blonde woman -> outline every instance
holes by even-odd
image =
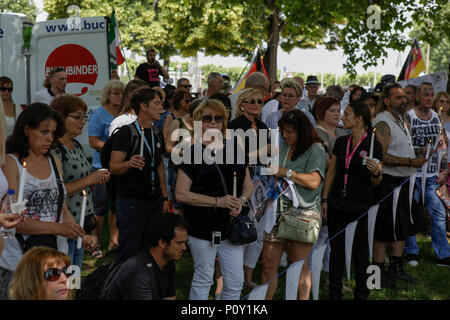
[[[215,260],[218,256],[224,284],[221,296],[221,300],[238,300],[244,283],[243,264],[243,245],[234,245],[227,239],[226,226],[229,219],[241,213],[243,203],[251,196],[253,186],[247,166],[243,164],[237,164],[236,160],[226,163],[225,152],[220,152],[218,143],[216,153],[224,156],[222,164],[218,160],[209,165],[202,156],[202,164],[194,164],[194,153],[200,152],[203,156],[217,143],[221,133],[223,139],[227,123],[227,112],[221,101],[209,99],[201,103],[194,113],[194,121],[202,121],[202,141],[196,141],[191,148],[192,158],[179,166],[175,191],[177,200],[184,204],[184,216],[190,226],[189,231],[188,242],[194,261],[194,272],[189,299],[194,300],[208,300],[210,288],[213,282]],[[233,190],[233,177],[236,173],[236,196],[232,196]],[[220,173],[225,181],[221,180]]]
[[[119,115],[125,86],[120,80],[109,80],[106,84],[102,92],[101,106],[94,110],[89,120],[88,131],[90,145],[94,150],[92,158],[92,166],[94,170],[102,169],[102,165],[100,159],[100,152],[105,142],[109,135],[109,128],[112,121]],[[108,251],[112,251],[118,247],[118,230],[116,225],[116,221],[114,199],[110,199],[107,194],[106,187],[104,184],[94,185],[94,210],[97,220],[97,224],[96,235],[100,238],[101,232],[103,228],[105,215],[108,213],[109,205],[111,205],[111,213],[109,219],[109,225],[110,237]],[[103,254],[99,246],[93,251],[92,256],[96,258],[101,258]]]
[[[46,247],[35,247],[26,252],[18,264],[11,281],[9,289],[9,295],[12,300],[69,300],[71,296],[70,291],[67,285],[67,281],[74,272],[69,272],[70,260],[69,256],[52,248]]]

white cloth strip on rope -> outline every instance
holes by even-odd
[[[320,279],[323,262],[324,255],[327,247],[329,245],[326,243],[318,247],[313,247],[312,251],[313,249],[311,260],[312,287],[313,300],[318,300],[319,294]]]
[[[369,254],[369,258],[372,259],[373,251],[373,242],[374,232],[376,220],[377,213],[378,213],[379,206],[378,204],[376,205],[371,207],[368,212],[368,234]]]
[[[395,188],[393,194],[392,212],[393,226],[393,230],[394,240],[397,241],[396,234],[396,216],[398,200],[401,189],[402,186],[398,186],[400,187]]]
[[[298,286],[301,272],[304,262],[304,258],[303,260],[297,261],[290,265],[288,269],[287,268],[286,279],[286,285],[285,290],[286,296],[286,300],[297,300]]]
[[[351,258],[352,254],[352,249],[354,236],[358,220],[348,224],[345,230],[345,258],[346,262],[347,278],[349,282],[350,280]]]
[[[414,190],[416,179],[417,173],[413,173],[410,177],[409,186],[409,206],[410,220],[411,224],[413,224],[412,211],[412,202]]]

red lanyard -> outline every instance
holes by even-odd
[[[360,140],[353,149],[351,153],[350,152],[350,146],[352,138],[352,135],[349,137],[346,150],[345,166],[344,175],[343,198],[344,197],[346,197],[346,188],[348,180],[348,171],[350,164],[352,157],[353,159],[354,154],[359,146],[366,137],[368,133],[364,133],[364,134]]]

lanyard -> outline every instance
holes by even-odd
[[[348,141],[346,151],[345,164],[344,177],[343,196],[344,197],[346,197],[346,190],[348,179],[348,171],[350,164],[352,157],[353,159],[354,154],[359,146],[366,137],[368,133],[364,133],[364,134],[360,140],[353,149],[351,153],[350,152],[350,146],[352,138],[352,135],[350,135]]]
[[[136,128],[141,135],[144,139],[145,144],[150,154],[151,162],[151,175],[152,189],[156,188],[155,187],[155,172],[154,168],[155,148],[155,143],[154,145],[155,139],[154,133],[151,126],[150,129],[152,137],[152,148],[150,148],[150,147],[146,138],[145,139],[145,134],[143,135],[140,127],[138,124],[137,120],[136,119],[135,124]]]

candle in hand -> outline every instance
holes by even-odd
[[[234,172],[233,183],[233,196],[236,197],[237,197],[237,180],[236,171]]]
[[[24,160],[23,165],[21,172],[19,187],[18,198],[18,203],[21,203],[23,199],[23,195],[25,182],[26,173],[27,173],[26,167],[26,163]]]
[[[144,147],[144,138],[145,140],[144,132],[144,128],[141,127],[141,135],[140,150],[140,156],[143,157]]]
[[[84,228],[85,213],[86,209],[87,197],[85,190],[82,191],[83,196],[81,213],[80,220],[80,227],[83,228]],[[82,237],[79,237],[77,240],[77,249],[81,249],[82,241]]]
[[[371,140],[370,148],[369,157],[371,160],[373,157],[373,152],[374,144],[374,140],[376,128],[374,128],[372,133]]]

